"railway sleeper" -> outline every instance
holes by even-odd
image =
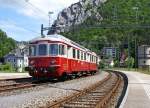
[[[86,101],[91,102],[98,102],[100,100],[98,99],[79,99],[81,100],[76,100],[82,102],[88,102]]]
[[[91,97],[87,96],[88,97],[81,97],[78,99],[87,99],[88,101],[88,99],[101,100],[101,98],[105,97],[104,96],[100,97],[96,97],[95,95],[95,97]]]
[[[105,95],[106,94],[87,94],[87,96],[92,97],[96,97],[94,96],[101,97]]]
[[[91,102],[87,101],[81,102],[83,101],[75,101],[67,103],[70,104],[75,104],[84,105],[88,105],[93,106],[91,105],[96,105],[96,102]]]
[[[74,104],[65,104],[60,107],[61,108],[91,108],[95,106],[94,104],[94,106],[90,105],[92,106],[88,105],[85,105],[81,104],[83,105],[79,104],[81,105],[77,104],[72,105]]]

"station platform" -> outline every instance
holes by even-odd
[[[129,82],[129,86],[126,99],[123,106],[121,107],[126,108],[150,108],[150,75],[144,74],[138,72],[130,71],[120,71],[124,73],[128,76]]]
[[[19,78],[23,78],[30,77],[28,73],[0,73],[0,80],[7,79],[12,79]]]

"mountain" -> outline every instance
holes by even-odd
[[[69,29],[69,27],[76,25],[78,25],[82,23],[88,18],[92,16],[95,20],[101,21],[102,19],[101,15],[98,13],[97,12],[97,8],[102,4],[106,2],[106,0],[80,0],[80,1],[74,4],[73,4],[69,7],[62,10],[59,14],[57,18],[57,19],[52,26],[53,27],[55,32],[59,33]],[[51,31],[50,30],[48,34],[50,34]]]
[[[101,50],[105,47],[117,47],[119,52],[123,52],[121,51],[125,50],[128,52],[129,49],[130,56],[135,58],[137,54],[136,50],[137,50],[138,46],[143,45],[150,45],[150,29],[149,31],[150,25],[150,4],[149,0],[106,0],[108,1],[100,0],[83,0],[79,2],[78,2],[63,10],[59,14],[57,19],[54,23],[53,25],[54,29],[55,32],[59,33],[76,42],[82,45],[87,48],[92,50],[100,54]],[[104,25],[104,27],[95,27],[98,25]],[[116,59],[119,59],[119,55],[118,53],[118,58]],[[96,26],[94,27],[92,29],[92,26]],[[123,46],[127,46],[126,48]]]

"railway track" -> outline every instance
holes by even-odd
[[[12,84],[4,85],[0,86],[0,94],[2,92],[6,92],[14,90],[23,89],[33,87],[37,86],[35,85],[37,84],[29,83],[20,83],[16,84]]]
[[[53,81],[45,80],[33,80],[30,78],[19,78],[15,79],[8,79],[0,80],[0,93],[5,92],[16,90],[21,89],[29,88],[37,86],[46,85],[46,84],[55,83],[59,82],[60,81],[55,81],[51,80]],[[66,82],[71,81],[69,79],[64,82]],[[80,78],[84,78],[86,76],[84,76],[80,77]],[[78,78],[76,78],[76,79],[80,79]],[[88,75],[87,77],[89,77]]]
[[[124,84],[123,77],[118,73],[113,73],[111,72],[108,77],[87,89],[84,90],[78,93],[71,95],[73,96],[66,97],[66,98],[48,105],[47,104],[46,108],[104,108],[113,107],[113,108],[117,106],[117,102],[113,102],[116,101],[118,101],[118,94],[121,95],[121,93],[120,93],[122,89]]]

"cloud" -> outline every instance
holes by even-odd
[[[52,16],[53,21],[55,18],[56,20],[57,15],[62,9],[67,7],[73,3],[80,1],[78,0],[0,0],[0,7],[11,8],[13,9],[20,14],[30,17],[43,20],[47,21],[48,19],[48,12],[51,11],[55,13]]]
[[[6,16],[1,15],[5,19],[1,20],[0,18],[0,28],[7,32],[8,36],[10,36],[19,41],[20,40],[29,40],[34,37],[38,36],[39,35],[35,33],[30,30],[30,28],[35,30],[33,31],[38,31],[39,33],[39,29],[40,28],[36,27],[42,23],[45,25],[48,25],[48,12],[51,11],[55,13],[52,15],[51,16],[51,20],[53,21],[57,18],[57,14],[63,9],[69,6],[73,3],[75,3],[79,1],[80,0],[0,0],[0,7],[6,9],[9,15],[9,9],[13,10],[15,13],[19,14],[22,22],[17,22],[18,17],[17,19],[16,17],[15,21],[14,19],[10,20],[13,13],[10,14],[10,18],[6,20],[6,18]],[[27,19],[25,18],[28,18],[29,25],[25,25],[23,22]],[[25,29],[24,27],[23,29],[23,25],[26,26],[26,27]],[[29,27],[27,29],[27,27],[27,26],[31,26]],[[22,25],[22,26],[18,26],[18,25]],[[31,17],[31,21],[30,19]]]

